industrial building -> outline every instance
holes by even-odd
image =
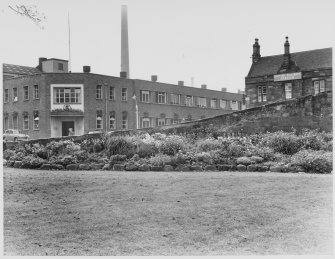
[[[245,88],[247,108],[263,105],[268,103],[296,98],[308,95],[315,95],[323,92],[332,91],[332,48],[328,48],[305,51],[300,52],[290,53],[290,45],[287,36],[284,45],[284,53],[280,55],[262,57],[260,53],[260,46],[257,38],[253,45],[252,64],[248,74],[245,78]]]

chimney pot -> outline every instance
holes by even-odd
[[[223,92],[227,92],[227,88],[221,88],[222,93]]]
[[[123,71],[120,72],[120,77],[123,78],[127,78],[127,72]]]
[[[86,73],[90,73],[91,71],[91,67],[89,66],[83,66],[83,72]]]
[[[184,86],[184,81],[178,81],[178,85],[180,86]]]
[[[206,84],[202,84],[201,87],[201,89],[207,89],[207,85]]]
[[[157,82],[158,78],[157,75],[152,75],[151,77],[151,81],[156,82]]]
[[[253,50],[252,59],[253,63],[254,63],[258,62],[261,57],[260,52],[260,46],[258,42],[258,38],[255,38],[255,43],[253,45]]]

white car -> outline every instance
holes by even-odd
[[[6,141],[27,141],[29,140],[29,136],[20,132],[19,130],[15,129],[6,129],[3,135],[3,140]]]

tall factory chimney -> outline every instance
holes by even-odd
[[[128,36],[128,30],[127,11],[127,7],[126,5],[122,5],[121,8],[121,73],[124,72],[123,74],[127,77],[125,78],[129,78],[130,73],[129,68],[129,55]]]

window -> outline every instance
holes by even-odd
[[[4,125],[3,126],[6,131],[9,127],[9,120],[7,115],[5,118],[4,116]]]
[[[238,102],[236,101],[231,101],[231,106],[232,110],[238,110]]]
[[[102,85],[97,85],[96,88],[96,99],[102,99]]]
[[[198,106],[201,107],[207,107],[207,105],[206,98],[204,97],[198,97]]]
[[[101,129],[103,128],[102,119],[102,112],[100,109],[98,112],[97,110],[96,117],[96,129]]]
[[[64,66],[63,63],[58,63],[58,70],[62,70],[63,71],[64,70]]]
[[[175,104],[176,105],[180,104],[180,94],[175,94],[171,93],[170,98],[171,96],[171,104]]]
[[[122,113],[122,129],[127,129],[128,127],[128,115],[126,111],[125,111],[123,112]]]
[[[211,99],[211,108],[212,108],[216,109],[217,107],[217,99],[213,99],[215,98]]]
[[[187,95],[185,101],[185,105],[188,106],[193,106],[193,96],[191,96]]]
[[[79,88],[56,88],[54,89],[55,93],[55,103],[80,103],[81,101],[81,89]]]
[[[116,127],[115,111],[111,111],[109,117],[109,128],[111,129],[115,129]]]
[[[143,118],[142,121],[142,128],[149,128],[150,126],[150,118]]]
[[[146,90],[141,90],[140,101],[142,102],[149,103],[150,101],[150,92]]]
[[[23,117],[23,130],[29,130],[29,118],[28,114],[24,114]]]
[[[127,88],[122,88],[121,96],[121,100],[123,101],[127,101]]]
[[[111,100],[115,100],[115,87],[110,86],[109,91],[109,99]]]
[[[5,89],[4,92],[4,103],[7,103],[9,100],[9,89]]]
[[[267,100],[267,90],[266,86],[258,86],[258,102],[266,102]]]
[[[165,118],[161,118],[157,119],[157,125],[159,126],[163,126],[167,123],[165,123]]]
[[[321,93],[321,92],[325,92],[325,80],[318,80],[313,82],[314,86],[314,93],[315,95]]]
[[[29,100],[29,90],[28,86],[24,86],[24,100]]]
[[[13,114],[13,129],[18,129],[18,117],[17,113],[15,114]]]
[[[165,104],[166,102],[166,93],[164,92],[157,92],[157,103],[161,104]]]
[[[227,101],[222,99],[220,101],[220,108],[222,109],[226,109],[227,105]]]
[[[34,113],[33,126],[34,130],[39,130],[39,111],[34,111]]]
[[[19,101],[18,100],[18,93],[17,88],[13,88],[13,102]]]
[[[34,99],[39,99],[39,89],[38,85],[34,85]]]
[[[292,97],[292,83],[285,83],[285,98],[287,99],[291,99]]]
[[[179,115],[175,113],[173,117],[172,124],[176,124],[179,123]]]

